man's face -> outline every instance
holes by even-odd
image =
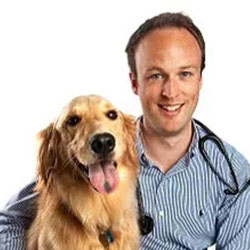
[[[136,77],[132,72],[130,76],[134,93],[139,95],[141,102],[144,115],[143,122],[148,131],[162,135],[174,135],[188,128],[191,124],[191,118],[197,104],[202,81],[200,70],[201,70],[201,52],[197,42],[190,32],[185,29],[171,28],[161,28],[153,31],[146,36],[138,45],[135,55],[137,74]]]

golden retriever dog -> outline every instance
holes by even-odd
[[[39,134],[41,141],[38,160],[38,183],[36,189],[40,194],[37,215],[27,234],[28,250],[101,250],[105,249],[114,250],[135,250],[139,248],[139,232],[137,220],[136,179],[137,179],[138,167],[135,145],[135,119],[119,111],[108,101],[98,96],[91,95],[78,97],[74,99],[65,107],[57,120]]]

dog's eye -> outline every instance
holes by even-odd
[[[116,111],[115,110],[111,110],[107,112],[106,115],[109,119],[114,120],[118,117],[118,115]]]
[[[69,126],[74,126],[78,124],[81,119],[79,116],[72,116],[67,120],[66,124]]]

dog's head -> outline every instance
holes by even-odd
[[[114,107],[110,102],[98,96],[81,96],[72,100],[63,110],[57,121],[41,132],[40,136],[42,140],[39,153],[39,175],[42,183],[46,184],[54,171],[58,172],[71,168],[74,174],[79,174],[89,182],[96,191],[103,194],[109,194],[117,188],[119,181],[119,175],[117,169],[123,157],[135,158],[134,146],[135,130],[135,120],[132,116],[125,115]]]

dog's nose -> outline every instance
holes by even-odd
[[[115,140],[114,136],[108,133],[104,133],[102,134],[98,134],[92,137],[90,142],[91,148],[96,154],[105,155],[106,155],[112,152],[115,146]]]

